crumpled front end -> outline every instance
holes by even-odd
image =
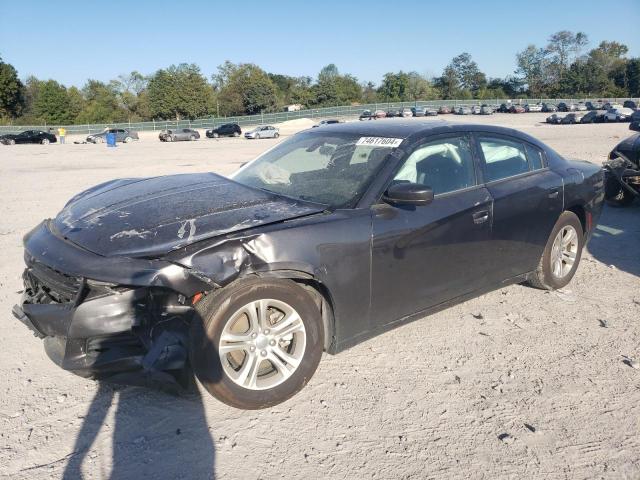
[[[46,353],[60,367],[84,377],[109,380],[118,383],[153,386],[171,389],[180,385],[186,386],[189,378],[187,341],[190,324],[196,314],[192,306],[193,296],[200,291],[210,290],[212,286],[192,277],[181,267],[174,266],[169,276],[165,270],[169,267],[161,263],[154,272],[147,263],[130,259],[130,273],[120,267],[120,278],[113,276],[112,281],[88,278],[76,273],[81,264],[96,266],[100,262],[104,265],[103,276],[113,275],[107,267],[113,260],[80,249],[56,237],[42,224],[26,237],[25,244],[26,269],[23,274],[24,290],[21,303],[13,308],[13,315],[31,329],[36,336],[43,339]],[[39,246],[43,236],[47,237],[47,250],[43,251]],[[51,265],[59,262],[67,266],[64,270],[58,265]]]

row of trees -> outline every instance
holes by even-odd
[[[517,68],[513,75],[503,78],[489,78],[467,52],[453,58],[439,77],[429,78],[416,72],[388,72],[379,84],[361,82],[352,75],[341,73],[334,64],[326,65],[315,78],[305,76],[297,77],[266,72],[257,65],[225,62],[209,80],[195,64],[173,65],[147,76],[135,71],[108,82],[90,80],[80,89],[74,86],[68,88],[54,80],[41,80],[31,76],[22,82],[13,66],[0,60],[0,120],[13,123],[34,124],[106,123],[158,119],[174,119],[251,114],[278,111],[288,104],[301,104],[307,107],[317,107],[363,103],[408,101],[438,99],[485,99],[492,98],[593,96],[616,97],[640,97],[640,58],[627,58],[628,47],[615,41],[606,41],[588,51],[588,37],[582,32],[561,31],[552,35],[545,46],[530,45],[516,55]]]

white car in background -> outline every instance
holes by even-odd
[[[412,117],[413,117],[413,112],[410,107],[406,107],[401,110],[401,116],[405,118]]]
[[[526,104],[524,107],[526,112],[542,112],[543,108],[543,105],[539,103],[535,103],[537,104]]]
[[[274,138],[279,138],[279,131],[276,127],[270,126],[258,126],[252,130],[245,132],[244,136],[248,139]]]
[[[612,108],[606,111],[603,118],[604,122],[615,121],[619,122],[624,121],[630,120],[631,117],[634,112],[632,109],[623,107],[618,108]]]

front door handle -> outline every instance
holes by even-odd
[[[472,214],[472,219],[473,217],[474,224],[481,224],[486,222],[489,218],[489,211],[487,210],[481,210],[483,211],[478,211]]]
[[[548,194],[548,198],[552,199],[557,198],[559,194],[559,190],[558,189],[554,189]]]

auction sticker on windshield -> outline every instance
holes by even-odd
[[[402,143],[403,139],[396,138],[374,137],[362,137],[356,142],[356,146],[368,146],[381,147],[396,148]]]

